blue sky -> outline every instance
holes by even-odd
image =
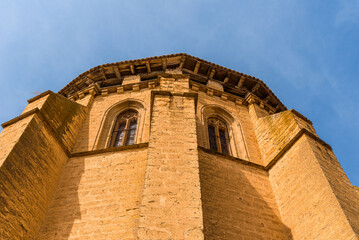
[[[95,66],[110,62],[183,52],[193,55],[218,64],[262,79],[289,109],[293,108],[312,120],[319,136],[325,141],[330,144],[352,183],[359,186],[359,110],[357,103],[359,92],[359,0],[321,1],[291,0],[216,1],[212,0],[200,1],[193,0],[121,1],[64,0],[60,1],[25,1],[19,0],[9,1],[1,0],[0,5],[2,12],[0,19],[0,81],[2,88],[0,96],[0,122],[4,122],[20,114],[27,103],[26,100],[48,89],[56,92],[81,73]]]

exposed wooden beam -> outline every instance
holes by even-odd
[[[91,84],[95,82],[89,77],[87,76],[84,76],[84,81],[85,79],[86,83],[90,85]]]
[[[230,74],[227,72],[226,76],[223,82],[225,85],[229,80]]]
[[[151,71],[150,62],[148,61],[146,61],[147,72],[150,73],[151,73]]]
[[[198,61],[197,61],[193,72],[196,74],[197,74],[200,66],[200,62]]]
[[[121,76],[118,66],[116,66],[113,68],[117,78],[120,79],[121,77]]]
[[[271,96],[269,93],[263,100],[265,103],[269,103],[268,102]]]
[[[167,59],[165,58],[163,59],[162,60],[162,66],[164,72],[167,68]]]
[[[237,85],[238,88],[241,88],[245,80],[245,77],[243,76],[241,76],[239,81]]]
[[[213,79],[215,72],[216,72],[214,68],[213,67],[210,71],[209,75],[209,79]]]
[[[105,70],[102,68],[100,68],[101,73],[103,78],[106,80],[107,78],[106,77]]]
[[[253,93],[259,89],[260,88],[260,84],[258,83],[254,84],[256,85],[251,89],[252,94]]]
[[[185,60],[185,56],[182,56],[180,62],[179,69],[182,70],[184,65]]]
[[[134,64],[131,64],[130,66],[131,74],[135,74],[135,69]]]
[[[76,91],[77,91],[81,90],[77,87],[75,83],[74,83],[70,85],[73,87],[72,88]]]

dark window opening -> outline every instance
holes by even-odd
[[[135,142],[136,131],[137,129],[138,114],[136,111],[132,110],[127,110],[119,115],[117,118],[111,137],[110,147],[117,147],[129,145],[133,145]]]
[[[208,133],[210,149],[219,152],[223,154],[228,155],[230,154],[229,148],[228,133],[226,124],[221,120],[217,118],[208,118],[207,122],[208,126]]]

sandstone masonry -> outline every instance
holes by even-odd
[[[288,110],[262,81],[185,54],[172,55],[101,65],[81,74],[58,93],[48,91],[33,98],[20,116],[2,124],[4,128],[0,135],[0,239],[110,239],[173,240],[291,239],[298,240],[359,239],[359,191],[349,181],[329,145],[320,139],[309,120],[294,110]],[[136,128],[131,144],[113,145],[112,139],[117,133],[117,118],[128,110],[136,112]],[[220,125],[211,130],[213,119],[217,119]]]

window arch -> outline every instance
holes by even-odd
[[[149,118],[148,113],[146,106],[144,102],[138,99],[127,98],[120,101],[116,101],[103,113],[102,118],[91,150],[102,149],[115,146],[112,141],[114,133],[116,130],[116,123],[118,123],[119,116],[127,111],[131,110],[137,112],[137,126],[136,128],[134,144],[136,144],[148,141],[148,136],[147,129],[149,132],[149,126],[147,122]],[[116,96],[122,96],[121,94]]]
[[[242,127],[241,121],[237,111],[237,106],[235,109],[230,106],[223,106],[216,104],[204,104],[199,108],[197,121],[198,137],[198,145],[204,148],[211,149],[218,152],[238,158],[248,160],[250,160],[246,144],[246,141]],[[224,147],[221,148],[219,147],[222,142],[224,143],[224,141],[220,141],[220,131],[218,130],[216,136],[215,124],[213,123],[217,123],[218,129],[224,129],[224,131],[221,131],[222,139],[225,139],[226,146],[228,153],[225,152],[226,148]],[[210,137],[211,133],[208,131],[212,131],[212,139],[215,139],[215,141],[212,140],[212,148],[211,146]],[[211,119],[216,119],[219,121],[212,122]],[[209,130],[209,126],[212,126],[212,130]],[[214,146],[215,142],[217,151]],[[235,114],[236,118],[232,115]],[[222,152],[222,148],[225,150]]]
[[[135,142],[136,133],[137,129],[138,121],[138,112],[134,110],[130,109],[123,112],[119,114],[116,120],[111,136],[110,145],[109,147],[117,147],[129,145],[133,145]]]
[[[210,149],[219,152],[223,154],[228,155],[230,154],[230,144],[227,125],[225,122],[220,119],[216,117],[211,117],[207,119],[208,131],[208,136]]]

